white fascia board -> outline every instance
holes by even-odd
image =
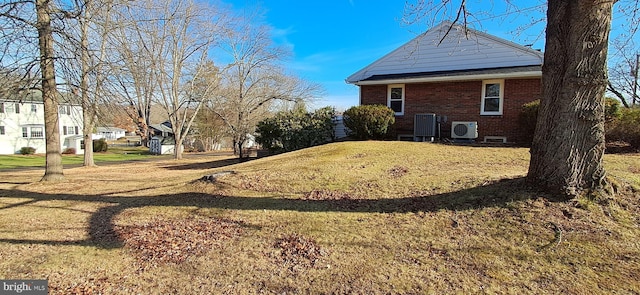
[[[433,82],[447,82],[462,81],[477,80],[498,79],[521,78],[538,78],[542,77],[542,71],[531,71],[529,72],[495,74],[462,75],[455,76],[433,77],[404,78],[398,79],[377,80],[367,81],[356,81],[351,84],[360,86],[363,85],[398,84],[420,83]]]

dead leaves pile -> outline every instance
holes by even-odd
[[[288,267],[292,271],[296,271],[305,268],[319,267],[321,261],[324,256],[328,255],[328,252],[320,247],[315,240],[296,234],[290,234],[276,240],[274,246],[277,250],[279,254],[276,257],[278,262]]]
[[[180,264],[191,257],[202,255],[210,249],[220,245],[222,241],[237,237],[243,233],[242,222],[230,220],[213,218],[207,219],[193,219],[165,220],[158,220],[140,225],[118,227],[116,230],[120,238],[124,242],[125,246],[135,253],[140,271],[160,265],[170,263]]]
[[[331,190],[323,189],[318,190],[313,190],[304,194],[303,199],[306,200],[343,200],[354,199],[349,193],[340,191]]]
[[[408,168],[401,166],[395,166],[388,171],[389,175],[393,178],[399,178],[407,174],[409,170],[408,169]]]

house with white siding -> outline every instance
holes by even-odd
[[[44,106],[41,91],[29,91],[6,97],[0,97],[0,154],[14,154],[19,153],[20,149],[24,147],[31,147],[35,149],[36,153],[46,153],[44,122]],[[68,96],[61,95],[59,110],[59,125],[61,148],[62,151],[73,149],[80,154],[84,152],[82,148],[82,133],[83,127],[82,108],[79,104],[71,102]]]

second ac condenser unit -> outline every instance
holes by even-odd
[[[478,129],[477,122],[472,122],[455,121],[452,122],[451,137],[454,139],[474,139],[478,137]]]

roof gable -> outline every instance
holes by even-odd
[[[345,80],[349,83],[357,83],[373,76],[388,75],[396,75],[416,73],[445,72],[496,68],[505,68],[542,65],[543,53],[524,46],[519,45],[501,38],[448,22],[443,22],[403,45],[350,76]]]

